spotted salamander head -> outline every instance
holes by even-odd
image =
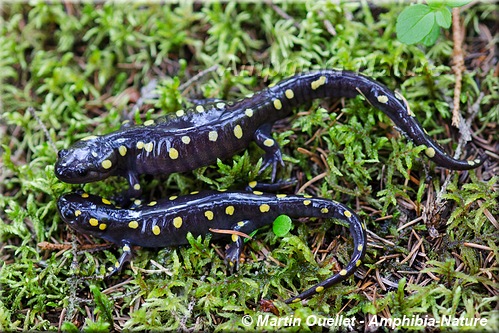
[[[109,201],[103,198],[85,193],[81,194],[77,193],[70,193],[60,197],[57,203],[58,209],[63,221],[72,227],[76,231],[97,236],[102,236],[110,223],[116,218],[114,216],[118,209],[112,205]]]
[[[113,148],[100,136],[91,136],[77,142],[68,149],[59,150],[58,159],[55,166],[55,173],[58,179],[65,182],[79,184],[102,180],[116,173],[117,161],[117,154]]]

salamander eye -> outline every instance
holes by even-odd
[[[65,157],[68,153],[68,150],[64,149],[63,149],[59,151],[58,152],[58,158],[61,159]]]

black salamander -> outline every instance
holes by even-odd
[[[130,186],[129,197],[138,197],[140,193],[139,174],[166,174],[188,171],[214,163],[219,158],[223,160],[246,148],[253,139],[265,152],[262,170],[272,165],[272,181],[274,180],[277,164],[283,164],[279,146],[272,138],[271,129],[274,122],[289,115],[292,108],[318,98],[333,97],[354,97],[360,94],[373,106],[381,110],[395,123],[396,127],[417,145],[426,145],[425,154],[437,164],[448,169],[463,170],[475,168],[483,163],[482,159],[466,160],[458,160],[451,157],[433,140],[429,137],[408,108],[399,94],[393,92],[383,85],[365,76],[348,71],[328,70],[322,70],[293,76],[275,85],[236,102],[225,102],[221,101],[198,105],[187,110],[179,110],[174,117],[162,117],[157,120],[147,120],[141,125],[123,127],[119,130],[102,136],[90,136],[77,142],[68,149],[61,150],[55,168],[56,175],[60,180],[70,183],[84,183],[101,180],[111,176],[122,176],[127,178]]]
[[[85,193],[81,194],[74,193],[63,195],[58,201],[58,208],[63,220],[78,232],[90,234],[120,245],[124,251],[115,266],[111,268],[110,274],[117,272],[132,256],[131,249],[133,245],[156,248],[187,244],[186,236],[189,231],[195,236],[209,234],[210,228],[237,231],[247,234],[263,226],[271,224],[279,215],[284,214],[294,218],[305,217],[334,218],[345,221],[349,224],[354,244],[353,254],[349,263],[341,271],[295,297],[288,299],[286,303],[296,302],[310,297],[343,280],[353,273],[360,264],[366,250],[366,237],[365,226],[354,211],[341,204],[330,200],[305,196],[265,194],[257,191],[249,192],[227,192],[195,193],[180,197],[175,197],[142,205],[133,209],[119,209],[103,198]],[[227,251],[226,258],[231,268],[237,267],[243,244],[242,237],[232,233],[232,242]],[[229,236],[221,233],[212,233],[214,239]]]

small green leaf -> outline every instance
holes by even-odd
[[[286,215],[279,215],[274,221],[273,226],[273,230],[274,234],[280,237],[284,236],[291,230],[292,226],[292,221],[290,217]]]
[[[471,2],[473,0],[447,0],[446,2],[445,0],[445,5],[451,7],[460,7],[465,5]]]
[[[435,15],[436,23],[440,26],[446,29],[448,29],[451,25],[452,19],[452,15],[450,9],[446,7],[440,9],[435,11]]]
[[[445,1],[443,0],[426,0],[426,3],[432,10],[437,9],[443,8],[445,5]]]
[[[397,20],[396,27],[396,31],[398,40],[407,44],[413,44],[419,42],[431,32],[435,23],[435,14],[427,5],[417,4],[406,8],[402,11]]]
[[[438,37],[440,33],[440,28],[438,25],[434,24],[431,31],[425,36],[421,42],[426,46],[430,46],[434,44]]]

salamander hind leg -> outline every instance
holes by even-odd
[[[239,266],[239,259],[241,255],[244,243],[244,237],[236,234],[232,234],[231,237],[232,243],[228,247],[226,251],[225,262],[227,264],[229,272],[233,273],[238,270]],[[248,234],[256,229],[254,223],[248,220],[242,220],[234,225],[231,229],[232,230]]]
[[[122,247],[123,253],[115,264],[115,265],[107,268],[108,272],[105,277],[107,278],[108,277],[120,271],[123,267],[125,263],[130,261],[133,255],[132,252],[130,243],[126,241],[123,241],[121,245],[122,245]]]
[[[267,167],[272,166],[271,181],[274,182],[276,174],[277,168],[277,163],[284,167],[284,163],[282,159],[282,153],[278,144],[272,137],[271,132],[272,124],[268,123],[261,126],[256,130],[254,135],[254,139],[258,146],[264,150],[265,152],[263,163],[259,173],[263,172]]]

